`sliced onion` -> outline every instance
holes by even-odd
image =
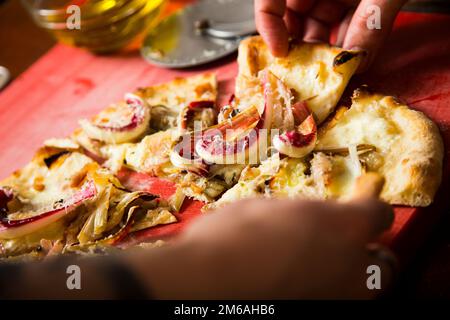
[[[272,83],[274,75],[266,69],[262,75],[262,82],[264,90],[264,103],[263,108],[259,110],[261,117],[260,127],[265,129],[270,130],[272,123],[272,115],[275,102],[274,89]]]
[[[195,151],[195,139],[194,135],[187,135],[182,138],[181,142],[176,145],[173,149],[170,154],[170,160],[172,164],[176,167],[205,177],[208,174],[209,166],[199,157]]]
[[[290,89],[278,78],[268,70],[265,70],[262,74],[262,82],[264,89],[264,108],[261,113],[263,120],[262,127],[267,129],[274,128],[285,130],[290,130],[294,128],[294,119],[292,109],[292,104],[293,96]]]
[[[305,103],[298,103],[292,107],[296,123],[300,122],[296,129],[287,131],[279,135],[274,136],[273,141],[273,146],[282,154],[295,158],[301,158],[312,152],[317,142],[317,127],[313,116],[307,107]],[[307,114],[306,118],[303,117]]]
[[[295,125],[298,125],[302,123],[307,117],[311,115],[311,113],[307,105],[306,101],[296,102],[292,107],[292,110],[295,122]]]
[[[352,170],[354,174],[354,176],[359,177],[363,172],[363,170],[360,162],[358,153],[357,149],[357,145],[353,144],[352,144],[348,146],[348,150],[349,156],[351,160],[352,166]]]
[[[136,139],[145,133],[148,128],[150,120],[150,110],[145,104],[144,100],[138,96],[133,94],[125,94],[125,102],[128,108],[130,108],[132,115],[129,120],[124,123],[118,123],[117,119],[115,124],[114,119],[110,119],[110,124],[105,125],[86,120],[81,120],[80,124],[83,129],[90,138],[110,143],[121,143],[130,142]],[[113,114],[108,117],[114,117],[114,112]],[[117,116],[121,116],[120,111]]]
[[[252,156],[257,157],[259,134],[258,130],[254,131],[261,119],[257,107],[252,107],[247,109],[231,119],[221,123],[204,131],[201,138],[195,143],[195,150],[200,157],[208,162],[218,164],[226,164],[245,163],[245,160]]]
[[[76,192],[73,196],[59,204],[57,207],[45,212],[39,213],[28,218],[16,220],[3,219],[0,223],[0,239],[12,239],[24,236],[42,228],[62,218],[71,212],[86,200],[87,200],[96,196],[97,192],[95,185],[93,181],[88,181],[83,186],[80,191]]]

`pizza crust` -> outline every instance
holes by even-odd
[[[443,155],[443,143],[437,126],[421,112],[413,110],[393,97],[371,93],[364,87],[354,92],[352,107],[342,114],[333,126],[325,126],[319,133],[316,149],[327,149],[352,145],[367,144],[375,146],[377,150],[366,158],[367,170],[379,172],[387,180],[381,194],[382,199],[392,204],[416,206],[425,206],[430,205],[441,182]]]
[[[217,81],[215,73],[205,73],[199,75],[183,78],[179,77],[169,82],[147,87],[139,88],[136,92],[139,96],[143,97],[150,106],[165,105],[177,111],[181,111],[181,109],[187,102],[205,100],[216,101],[217,95]]]

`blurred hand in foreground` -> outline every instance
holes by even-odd
[[[172,250],[177,253],[165,254],[170,263],[160,264],[161,270],[170,265],[169,269],[164,271],[172,277],[164,278],[147,278],[156,297],[169,298],[253,298],[371,298],[378,293],[367,289],[366,282],[368,276],[367,267],[374,263],[381,267],[384,287],[391,276],[389,268],[368,253],[367,244],[372,241],[391,225],[393,216],[391,207],[378,201],[367,199],[345,204],[329,201],[298,201],[257,199],[235,203],[200,219],[186,230]],[[142,279],[152,267],[141,269]],[[151,264],[151,256],[147,260]]]
[[[75,298],[79,299],[104,298],[203,299],[253,299],[286,298],[312,299],[319,298],[373,298],[381,290],[369,290],[367,286],[367,267],[375,264],[381,268],[381,289],[385,289],[392,276],[389,263],[369,253],[366,246],[391,225],[393,216],[391,207],[376,200],[359,200],[346,204],[329,201],[273,200],[255,199],[236,203],[200,218],[195,222],[177,239],[163,247],[149,250],[135,250],[110,257],[102,257],[78,259],[69,256],[50,260],[45,263],[16,265],[0,265],[0,298]],[[68,279],[67,266],[76,265],[80,271],[82,290],[68,290],[67,283]]]

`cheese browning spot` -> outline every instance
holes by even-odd
[[[360,55],[360,53],[358,52],[342,51],[344,52],[340,52],[335,58],[333,62],[333,67],[337,67],[342,65],[346,63],[352,59]]]

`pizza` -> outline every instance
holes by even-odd
[[[372,92],[364,86],[354,91],[348,106],[341,102],[347,85],[362,59],[362,53],[320,44],[291,44],[288,57],[274,58],[260,37],[250,37],[241,42],[238,59],[239,68],[234,94],[226,106],[217,106],[218,87],[216,76],[210,73],[184,78],[179,78],[167,83],[137,89],[91,118],[79,120],[80,126],[67,138],[46,140],[28,165],[0,182],[0,257],[22,257],[41,258],[55,254],[109,252],[124,238],[137,231],[178,222],[177,215],[186,197],[206,203],[202,211],[210,212],[229,203],[250,197],[293,198],[346,201],[361,192],[376,195],[390,204],[414,206],[427,206],[431,204],[441,182],[444,149],[438,127],[421,112],[412,109],[394,97]],[[131,170],[174,182],[178,187],[175,194],[169,201],[144,191],[126,189],[118,178],[123,171]]]
[[[10,176],[1,183],[0,193],[2,218],[0,225],[0,247],[2,256],[15,256],[25,254],[31,257],[39,257],[76,250],[88,252],[99,246],[106,248],[112,246],[130,232],[158,225],[172,223],[177,221],[168,202],[155,195],[140,191],[132,192],[124,188],[116,177],[89,157],[83,154],[73,141],[61,139],[47,142],[45,147],[39,149],[30,163]]]

